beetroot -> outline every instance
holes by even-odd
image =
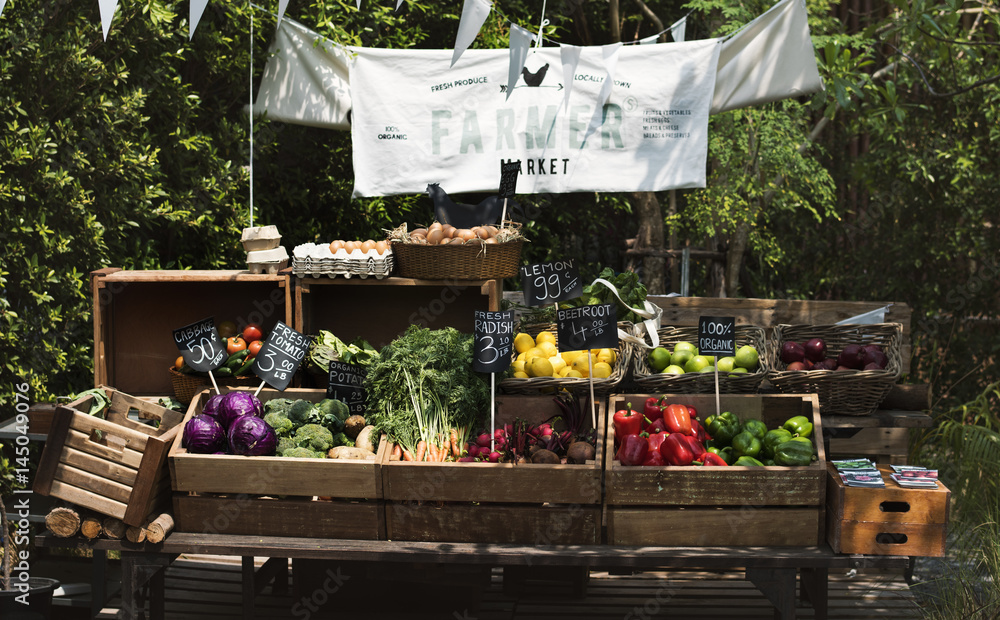
[[[862,346],[855,344],[848,344],[842,350],[837,359],[838,365],[853,369],[859,369],[863,367]]]

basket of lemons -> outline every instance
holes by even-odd
[[[611,393],[624,379],[629,366],[632,345],[622,341],[618,348],[564,351],[559,348],[556,325],[550,323],[524,326],[515,336],[514,343],[513,361],[500,385],[502,392],[514,394],[534,394],[552,392],[558,389],[577,391],[589,390],[592,377],[595,394],[605,395]],[[618,322],[619,329],[631,334],[634,327],[630,322]]]

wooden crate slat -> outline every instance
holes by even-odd
[[[446,542],[476,542],[517,543],[543,545],[568,544],[596,544],[600,542],[601,510],[599,506],[522,504],[512,505],[499,504],[481,505],[460,503],[439,505],[386,502],[387,537],[391,540]]]
[[[124,485],[133,485],[137,475],[137,469],[109,461],[76,449],[66,445],[60,457],[60,462]]]
[[[71,429],[65,441],[65,445],[95,456],[101,458],[133,468],[138,469],[142,459],[142,453],[128,448],[120,452],[89,440],[91,435]]]
[[[108,436],[102,438],[102,442],[106,440],[114,441],[115,446],[119,445],[120,440],[124,442],[122,445],[139,453],[145,449],[148,436],[124,427],[92,416],[74,415],[70,423],[70,428],[90,436],[95,429]],[[117,449],[106,445],[111,450]]]
[[[131,487],[95,475],[62,463],[56,469],[56,481],[73,486],[85,489],[104,497],[123,503],[127,503],[132,491]]]
[[[56,480],[52,482],[51,495],[72,503],[89,508],[105,515],[121,519],[125,514],[127,508],[125,504],[83,489]]]
[[[816,545],[821,526],[822,514],[818,507],[756,507],[749,505],[744,508],[723,508],[701,507],[684,508],[646,507],[608,507],[608,543],[626,545],[712,546],[734,546],[738,547],[775,545],[802,546]]]

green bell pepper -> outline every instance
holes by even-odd
[[[762,462],[753,457],[744,455],[738,458],[732,465],[735,466],[763,466]]]
[[[796,437],[782,443],[775,448],[774,461],[776,465],[783,466],[807,466],[812,462],[814,449],[812,442],[808,438],[800,437]]]
[[[726,411],[710,418],[707,427],[708,434],[715,440],[716,445],[726,445],[730,444],[734,437],[740,433],[741,424],[736,415]]]
[[[768,430],[766,424],[760,420],[752,419],[743,423],[741,431],[749,432],[760,440],[763,440]]]
[[[761,454],[766,458],[773,458],[775,449],[779,444],[789,440],[793,437],[791,432],[783,428],[769,430],[762,441],[762,450]]]
[[[772,459],[764,459],[761,461],[764,466],[773,466],[777,463]]]
[[[736,435],[732,441],[732,449],[734,457],[738,459],[743,456],[757,457],[762,448],[761,441],[749,432],[743,431]]]
[[[807,438],[811,436],[813,429],[813,425],[809,418],[805,416],[795,416],[790,418],[783,424],[783,428],[789,431],[794,435]]]

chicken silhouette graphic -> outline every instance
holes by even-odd
[[[540,86],[544,79],[549,67],[549,63],[547,63],[541,67],[534,73],[529,72],[527,68],[522,68],[522,76],[527,86],[532,87],[536,87]]]
[[[455,203],[437,183],[427,185],[427,191],[433,203],[435,219],[443,224],[449,224],[458,228],[470,228],[477,226],[496,223],[500,219],[503,208],[503,199],[496,195],[491,196],[476,204]],[[507,207],[507,217],[510,218],[515,209],[520,212],[519,205],[512,200],[508,200]]]

